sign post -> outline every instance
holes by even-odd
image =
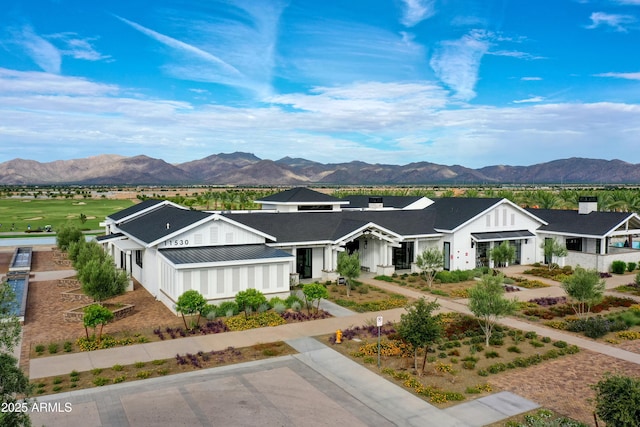
[[[378,341],[377,345],[378,355],[378,368],[382,367],[381,366],[380,353],[381,352],[380,345],[381,328],[383,324],[383,316],[377,316],[376,323],[377,323],[378,331]]]

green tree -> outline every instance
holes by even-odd
[[[18,366],[18,360],[11,354],[15,347],[19,343],[21,328],[19,321],[14,313],[16,302],[15,294],[8,282],[2,282],[0,286],[0,387],[1,403],[4,409],[4,404],[15,404],[20,396],[28,396],[32,389],[28,378]],[[0,426],[6,427],[31,426],[28,412],[14,411],[0,411]]]
[[[517,301],[508,299],[504,297],[505,290],[502,284],[504,277],[503,275],[483,275],[479,283],[469,289],[468,294],[469,298],[469,302],[468,306],[471,312],[476,316],[485,335],[485,344],[488,345],[496,323],[500,318],[515,313],[517,306]]]
[[[490,258],[494,263],[494,267],[498,268],[507,266],[508,264],[513,262],[515,258],[515,249],[508,241],[504,241],[499,245],[495,246],[490,252]]]
[[[547,239],[540,245],[543,250],[545,259],[550,259],[548,266],[551,271],[557,263],[553,260],[567,256],[568,252],[567,247],[558,242],[556,238],[552,239]]]
[[[175,308],[178,313],[181,313],[185,328],[190,329],[186,321],[186,317],[187,315],[191,316],[197,314],[198,316],[195,325],[199,325],[199,322],[201,315],[207,304],[207,300],[196,290],[187,290],[179,297],[176,303]]]
[[[84,308],[83,322],[87,339],[89,339],[88,328],[91,327],[94,331],[94,336],[97,326],[101,326],[97,338],[98,343],[100,343],[103,329],[105,325],[113,320],[114,316],[112,311],[98,304],[93,304]]]
[[[71,243],[72,242],[76,242],[84,238],[84,236],[79,228],[73,225],[67,223],[62,225],[57,229],[56,234],[56,244],[62,251],[66,251]]]
[[[346,279],[347,296],[350,297],[350,291],[352,283],[355,279],[359,277],[361,269],[360,264],[359,255],[357,251],[356,251],[351,254],[344,252],[340,252],[338,256],[338,262],[337,269],[338,273]]]
[[[444,262],[443,253],[435,248],[429,248],[417,256],[416,260],[416,264],[423,274],[428,284],[429,288],[431,288],[435,277],[439,269],[443,266]]]
[[[84,224],[85,224],[87,220],[87,216],[83,213],[81,213],[79,217],[81,223]]]
[[[414,349],[414,368],[418,373],[418,348],[424,348],[424,354],[421,373],[424,373],[429,345],[433,344],[443,334],[443,326],[440,318],[432,313],[441,306],[435,301],[427,302],[425,298],[421,298],[405,308],[407,312],[401,315],[401,319],[397,329],[398,333],[402,339],[412,345]]]
[[[599,273],[595,270],[583,268],[579,266],[574,269],[573,274],[564,279],[561,284],[562,287],[570,298],[572,306],[578,317],[585,317],[590,310],[591,306],[601,301],[603,297],[605,289],[605,280],[601,279]]]
[[[257,311],[258,307],[263,304],[267,302],[266,298],[262,292],[253,288],[238,292],[235,297],[235,300],[239,308],[239,310],[243,310],[245,313],[245,317],[248,317],[249,312],[253,312]]]
[[[108,257],[103,260],[93,258],[87,262],[78,273],[78,278],[81,283],[83,292],[99,303],[107,299],[121,294],[125,291],[128,281],[127,275],[124,271],[118,270],[114,267],[112,257]]]
[[[616,375],[609,373],[605,373],[604,377],[597,384],[591,387],[596,391],[595,406],[595,413],[599,417],[609,426],[624,427],[638,427],[640,420],[640,378],[634,378],[622,375]]]
[[[303,285],[303,289],[302,291],[305,297],[308,312],[310,312],[310,308],[316,301],[315,312],[318,313],[321,299],[323,298],[327,299],[329,297],[329,293],[325,286],[319,283],[311,283]]]

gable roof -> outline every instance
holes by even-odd
[[[436,210],[436,218],[434,228],[440,230],[453,230],[491,208],[504,200],[500,198],[462,198],[451,197],[447,198],[434,199],[434,204],[427,208]]]
[[[287,190],[268,196],[256,201],[258,203],[265,203],[263,202],[271,203],[288,204],[311,203],[317,203],[344,204],[348,203],[347,201],[303,187],[298,187]]]
[[[114,213],[106,217],[116,221],[118,221],[136,214],[143,211],[154,207],[154,206],[167,203],[166,201],[153,199],[148,199],[139,203],[120,211]]]
[[[251,260],[264,260],[278,258],[284,259],[293,257],[293,255],[284,251],[261,244],[253,244],[249,245],[235,245],[179,248],[162,248],[158,251],[175,265],[179,265],[221,263],[221,264],[228,263]]]
[[[606,236],[626,221],[631,219],[636,218],[638,228],[640,228],[640,223],[637,215],[633,213],[617,212],[610,212],[594,211],[587,214],[579,214],[577,210],[564,210],[527,208],[526,210],[543,219],[549,224],[539,227],[539,231],[592,236]]]
[[[194,224],[207,218],[213,217],[213,214],[200,211],[189,210],[166,205],[119,225],[120,230],[142,242],[149,244],[175,233],[184,228]]]
[[[407,236],[437,234],[433,227],[435,211],[426,209],[411,211],[356,211],[322,212],[261,213],[245,214],[221,214],[225,217],[275,237],[278,243],[311,242],[334,242],[370,224],[377,225],[399,235]]]

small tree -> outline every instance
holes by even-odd
[[[101,326],[97,338],[98,343],[100,343],[103,329],[105,325],[113,320],[114,316],[112,311],[98,304],[93,304],[84,308],[83,324],[84,324],[87,340],[89,339],[88,328],[91,327],[94,331],[94,336],[97,326]]]
[[[69,224],[63,224],[57,229],[56,234],[56,243],[59,248],[65,252],[68,248],[70,243],[76,241],[76,242],[85,238],[81,230],[77,227],[73,225]]]
[[[504,241],[499,245],[494,247],[490,252],[490,258],[494,263],[494,267],[498,268],[500,267],[504,267],[511,263],[515,260],[515,249],[508,241]]]
[[[429,345],[433,343],[442,335],[443,329],[441,320],[438,316],[434,316],[433,312],[438,309],[440,305],[435,301],[427,302],[424,298],[420,298],[412,304],[406,307],[407,313],[402,314],[400,322],[397,329],[398,333],[403,339],[414,347],[414,368],[418,373],[418,348],[424,348],[424,354],[421,373],[424,373]]]
[[[21,326],[14,312],[16,301],[14,291],[6,281],[0,284],[0,396],[2,407],[5,408],[5,404],[16,404],[18,395],[28,395],[32,389],[28,378],[18,366],[18,361],[11,353],[20,340]],[[0,426],[31,426],[28,411],[4,411],[0,412]]]
[[[417,255],[416,264],[423,274],[428,284],[429,288],[431,288],[437,272],[444,265],[443,253],[435,248],[430,248]]]
[[[337,269],[338,273],[346,279],[347,296],[350,296],[350,292],[352,281],[359,277],[361,269],[358,251],[356,251],[351,254],[344,252],[340,252],[338,256],[338,262]]]
[[[243,310],[245,313],[245,317],[248,317],[249,312],[255,312],[261,304],[263,304],[267,302],[266,298],[262,292],[253,288],[238,292],[235,297],[235,300],[239,308],[239,310]]]
[[[202,310],[206,308],[207,302],[205,298],[196,290],[187,290],[177,300],[175,308],[177,312],[181,313],[185,328],[190,329],[187,324],[185,316],[198,314],[198,316],[195,325],[199,325]]]
[[[624,427],[636,427],[640,421],[640,378],[633,378],[622,375],[614,375],[610,373],[605,373],[604,377],[597,384],[591,387],[596,391],[595,406],[595,413],[599,417],[609,426]]]
[[[571,300],[571,304],[578,317],[585,317],[590,310],[591,306],[601,301],[603,297],[605,289],[605,280],[600,278],[599,273],[595,270],[588,270],[578,266],[570,276],[563,280],[561,285]]]
[[[567,256],[568,252],[567,247],[558,242],[556,238],[551,239],[547,239],[540,245],[543,250],[545,259],[549,259],[550,261],[548,265],[549,270],[552,270],[557,263],[554,262],[554,259],[558,259]]]
[[[319,309],[319,305],[322,298],[328,299],[329,293],[325,286],[319,283],[311,283],[303,285],[303,293],[305,297],[308,312],[310,313],[310,308],[314,302],[318,302],[315,307],[315,312],[318,313]]]
[[[502,284],[504,276],[500,274],[496,276],[490,275],[483,275],[480,282],[475,286],[469,289],[468,293],[469,297],[469,302],[468,306],[472,313],[476,316],[485,335],[485,345],[489,346],[489,341],[493,332],[495,325],[500,318],[514,313],[517,307],[517,301],[508,299],[504,297],[505,290]]]
[[[112,258],[108,257],[103,260],[97,259],[92,259],[87,262],[78,273],[78,278],[82,285],[82,289],[85,294],[93,298],[96,302],[100,303],[105,300],[114,296],[124,293],[128,280],[127,274],[123,271],[115,269]]]

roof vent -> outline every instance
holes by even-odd
[[[170,228],[170,223],[166,223],[166,229],[169,230]]]

